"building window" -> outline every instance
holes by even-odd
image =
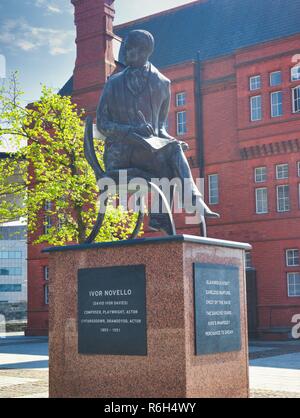
[[[49,231],[52,226],[52,221],[51,216],[47,215],[46,217],[45,215],[44,222],[44,234],[48,234]]]
[[[262,119],[262,105],[261,96],[259,95],[260,96],[255,96],[250,98],[251,119],[251,121],[257,121]]]
[[[300,80],[300,66],[295,66],[291,68],[291,81],[296,81]]]
[[[176,94],[176,105],[177,107],[186,105],[186,94],[185,92],[181,92]]]
[[[208,175],[209,194],[209,204],[218,204],[219,202],[219,178],[218,174]]]
[[[44,205],[44,210],[47,211],[51,211],[52,209],[52,202],[50,201],[46,201]]]
[[[176,116],[177,118],[177,134],[180,135],[184,135],[186,132],[187,134],[186,114],[186,111],[180,111],[182,112],[177,112]]]
[[[299,86],[292,89],[292,97],[293,113],[297,113],[300,112],[300,86]]]
[[[22,285],[20,284],[0,284],[0,292],[21,292],[22,290]]]
[[[21,259],[22,257],[22,252],[20,251],[0,251],[0,259]]]
[[[289,176],[288,164],[286,163],[284,164],[282,164],[276,165],[276,179],[280,180],[281,179],[287,179]]]
[[[252,268],[252,259],[251,252],[247,251],[245,253],[245,267],[248,268]]]
[[[0,276],[21,276],[22,274],[22,268],[20,267],[0,267]]]
[[[64,226],[66,224],[66,220],[67,220],[66,214],[62,213],[61,213],[57,215],[57,224],[58,230],[61,230]]]
[[[49,303],[49,287],[50,286],[46,285],[44,287],[44,302],[47,306]]]
[[[290,206],[289,189],[289,185],[280,185],[278,186],[277,187],[277,211],[280,212],[286,212],[290,210]]]
[[[271,93],[271,117],[278,117],[283,115],[282,98],[282,92],[280,91],[276,92]]]
[[[300,273],[298,272],[295,272],[291,273],[287,273],[288,294],[289,298],[290,297],[300,296]]]
[[[49,266],[44,266],[43,268],[43,272],[44,280],[49,280]]]
[[[46,214],[44,217],[44,234],[47,234],[52,226],[52,218],[50,214],[46,212],[50,212],[52,209],[52,202],[48,201],[46,201],[44,205],[44,209],[46,213]]]
[[[297,163],[297,174],[299,178],[300,176],[300,161],[298,162]]]
[[[281,71],[277,71],[270,73],[270,86],[276,86],[281,84],[282,82],[282,75]]]
[[[261,76],[259,75],[254,76],[250,77],[249,81],[249,85],[250,91],[253,91],[261,88]]]
[[[257,214],[261,214],[268,213],[268,193],[267,188],[259,188],[255,190],[256,198],[256,212]]]
[[[297,249],[289,249],[287,250],[286,251],[286,265],[289,266],[299,266],[299,250]]]
[[[254,174],[255,176],[255,182],[258,183],[265,182],[267,179],[267,168],[265,167],[256,167],[255,170]]]

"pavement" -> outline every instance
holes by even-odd
[[[48,342],[47,337],[26,337],[21,333],[7,334],[4,338],[0,336],[0,398],[48,398]],[[280,342],[271,342],[251,341],[249,346],[250,382],[251,398],[300,398],[300,340]]]
[[[249,372],[251,395],[255,397],[282,398],[300,398],[300,340],[287,341],[273,342],[250,341],[249,350],[249,360],[250,368]]]
[[[48,398],[48,341],[47,337],[25,337],[22,332],[21,333],[7,334],[7,337],[0,336],[0,398]]]

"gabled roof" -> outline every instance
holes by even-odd
[[[196,59],[198,50],[202,61],[233,53],[237,49],[250,46],[300,33],[300,0],[206,0],[192,3],[188,5],[115,27],[115,33],[124,39],[130,30],[137,29],[147,30],[153,34],[156,40],[155,51],[150,60],[158,67],[164,67]]]
[[[239,49],[286,37],[300,33],[300,0],[200,0],[186,5],[124,24],[115,27],[114,30],[117,35],[124,39],[130,30],[141,29],[151,31],[156,41],[155,50],[151,58],[151,62],[160,68],[196,59],[199,50],[201,60],[207,60],[230,54]],[[73,78],[72,76],[59,93],[63,95],[71,95],[73,90]],[[121,48],[119,60],[123,61]]]
[[[58,94],[62,96],[68,96],[72,95],[73,89],[73,76],[72,76],[59,91]]]

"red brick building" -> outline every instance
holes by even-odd
[[[208,233],[210,237],[249,242],[254,248],[247,256],[249,296],[249,319],[251,331],[257,330],[260,336],[278,338],[290,334],[292,315],[300,312],[300,124],[300,63],[300,26],[300,0],[202,0],[115,27],[113,32],[113,0],[71,0],[75,7],[75,20],[77,31],[77,59],[73,76],[63,88],[60,94],[69,94],[89,113],[94,114],[104,82],[113,70],[112,38],[124,38],[130,29],[145,29],[153,33],[156,40],[156,50],[151,60],[172,82],[172,100],[169,119],[169,132],[189,143],[190,149],[187,153],[194,176],[205,178],[205,197],[211,208],[221,214],[221,220],[209,220]],[[41,247],[29,246],[29,313],[28,334],[38,334],[47,332],[47,306],[44,299],[47,294],[47,256],[40,253]],[[185,225],[181,216],[177,221],[178,233],[199,234],[199,226]]]

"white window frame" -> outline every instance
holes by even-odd
[[[288,272],[287,275],[287,285],[288,297],[300,297],[300,272]],[[290,287],[292,287],[293,285],[294,289],[299,286],[299,293],[295,295],[296,294],[290,294],[293,292],[290,292]],[[299,278],[299,282],[298,286],[297,285],[296,281],[296,277]],[[290,279],[294,280],[293,281],[293,283],[290,282]],[[295,293],[294,291],[293,293]]]
[[[267,181],[267,168],[266,166],[262,166],[260,167],[256,167],[254,170],[254,179],[255,183],[262,183],[266,181]],[[263,172],[264,169],[264,174]],[[264,176],[266,177],[263,177]]]
[[[210,174],[212,175],[208,175],[208,182],[209,200],[209,204],[214,205],[220,204],[219,203],[219,175],[217,174]],[[216,179],[216,183],[214,184],[212,184],[214,179]]]
[[[275,91],[277,92],[272,92],[270,96],[271,113],[271,117],[273,118],[282,116],[283,114],[283,92],[281,91]],[[277,100],[278,101],[274,102],[273,103],[274,97],[280,97],[279,94],[281,95],[281,101]]]
[[[255,191],[255,200],[256,210],[256,214],[265,214],[269,212],[268,207],[268,189],[265,187],[261,188],[256,188]],[[266,198],[264,202],[263,201],[262,199],[259,199],[259,193],[262,191],[266,192]],[[259,207],[260,203],[261,205],[262,210],[258,210],[260,209]]]
[[[280,70],[276,70],[278,71],[274,71],[270,73],[270,77],[269,79],[270,85],[271,87],[276,86],[282,84],[282,71]],[[279,73],[280,75],[280,82],[278,83],[272,83],[272,77],[274,74],[278,74]]]
[[[300,85],[293,88],[292,89],[292,109],[293,113],[299,113],[300,111]],[[296,99],[295,96],[295,92],[298,91]],[[296,102],[297,104],[297,109],[296,106]]]
[[[176,93],[176,107],[181,107],[186,105],[186,93],[187,92],[184,91]]]
[[[295,66],[291,68],[291,81],[299,81],[300,79],[300,65],[295,65]]]
[[[297,164],[297,176],[300,177],[300,161],[298,161]]]
[[[187,112],[185,111],[181,111],[176,113],[176,125],[177,135],[185,135],[187,132]],[[180,117],[181,115],[185,115],[184,119],[186,120],[182,121],[180,121]]]
[[[286,266],[289,267],[299,266],[300,265],[299,262],[300,258],[299,249],[295,248],[291,249],[286,249],[285,254],[286,252]],[[295,259],[298,260],[295,264]],[[295,256],[295,253],[297,253],[297,256]],[[290,260],[292,260],[292,263],[290,263]],[[293,255],[289,255],[289,253],[291,254]]]
[[[285,184],[286,185],[280,185],[276,186],[277,205],[277,212],[281,213],[284,212],[288,212],[291,210],[290,197],[289,189],[289,185]],[[279,189],[282,189],[280,188],[288,189],[288,196],[285,196],[279,200]],[[288,203],[288,208],[284,207],[284,209],[280,209],[279,205],[280,201],[280,200],[284,200],[285,203],[283,204],[285,205],[287,199]]]
[[[249,90],[252,91],[258,90],[261,89],[261,75],[257,75],[249,77]],[[257,81],[258,80],[260,81]]]
[[[288,179],[289,177],[289,168],[288,163],[284,163],[280,164],[277,164],[276,167],[276,179],[279,180],[284,179]],[[279,175],[280,171],[284,166],[284,168],[283,172],[287,172],[286,173],[284,176]],[[287,170],[284,169],[287,167]]]
[[[259,121],[262,120],[262,97],[261,95],[258,95],[250,97],[250,118],[251,122]],[[260,98],[260,107],[258,107],[255,103],[255,107],[254,104],[256,99],[257,99]],[[254,113],[259,111],[256,109],[260,109],[260,116],[255,118],[254,117]]]

